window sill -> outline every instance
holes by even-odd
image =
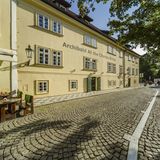
[[[42,95],[50,93],[48,92],[50,91],[46,92],[37,92],[34,94],[38,95]]]
[[[108,52],[106,53],[110,55],[117,56],[115,54]]]
[[[71,92],[78,91],[78,89],[70,89],[69,91]]]
[[[108,73],[115,74],[117,73],[111,72],[105,72]]]
[[[54,35],[61,37],[65,36],[64,35],[59,33],[54,32],[48,29],[46,29],[33,25],[35,26],[29,26],[31,27],[38,30],[48,33]]]
[[[92,71],[97,72],[97,69],[87,69],[85,68],[81,70],[86,71]]]
[[[65,67],[61,66],[56,66],[52,65],[40,64],[35,64],[31,66],[38,67],[51,68],[61,69]]]
[[[81,43],[84,45],[88,47],[90,47],[96,49],[98,48],[91,45],[85,43]]]

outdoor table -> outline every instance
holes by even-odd
[[[8,94],[0,94],[0,98],[3,98],[1,99],[8,97],[10,95]]]
[[[0,100],[0,122],[6,121],[5,120],[6,115],[5,111],[5,108],[9,107],[10,104],[11,108],[11,114],[15,114],[16,107],[16,103],[20,101],[20,98],[12,98],[8,99],[6,101],[2,100]]]

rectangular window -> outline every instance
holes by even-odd
[[[119,57],[122,58],[123,58],[123,51],[120,51],[119,53]]]
[[[97,61],[94,59],[84,57],[84,69],[92,70],[96,70],[97,66]]]
[[[38,58],[39,56],[38,61],[39,64],[44,64],[49,65],[49,49],[43,48],[38,48]]]
[[[36,94],[44,94],[49,92],[49,81],[47,80],[37,80],[36,83]]]
[[[132,68],[132,75],[135,75],[135,70],[136,69]]]
[[[59,34],[62,34],[62,24],[59,22],[53,20],[52,23],[52,31]]]
[[[84,38],[84,44],[91,46],[95,48],[97,48],[97,43],[96,39],[88,35],[85,35]]]
[[[107,72],[110,73],[116,73],[116,64],[111,63],[107,63]]]
[[[107,52],[111,54],[113,54],[113,47],[111,46],[107,46]]]
[[[119,74],[123,74],[123,66],[120,65],[119,68]]]
[[[69,89],[70,91],[74,91],[78,89],[78,81],[76,80],[69,80]]]
[[[134,63],[135,62],[135,58],[133,56],[132,58],[132,62]]]
[[[49,30],[49,18],[45,16],[38,14],[38,26],[45,29]]]
[[[127,69],[127,74],[130,75],[131,75],[131,68],[129,66]]]
[[[128,55],[128,61],[131,61],[132,60],[131,55]]]
[[[112,64],[113,66],[113,73],[116,73],[116,64]]]
[[[53,51],[53,64],[51,65],[58,66],[62,66],[62,52],[60,51]]]
[[[115,55],[115,57],[118,53],[119,52],[118,49],[114,48],[113,49],[113,55]]]
[[[113,84],[113,86],[116,86],[116,81],[114,79]]]
[[[111,63],[107,63],[107,72],[110,73],[112,72],[112,64]]]
[[[51,50],[47,48],[38,47],[37,52],[37,59],[36,63],[38,64],[52,66],[57,66],[62,67],[62,60],[63,56],[62,55],[62,51]]]

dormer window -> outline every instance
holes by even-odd
[[[60,6],[59,7],[64,10],[66,11],[66,7],[64,7],[64,6],[60,4]]]

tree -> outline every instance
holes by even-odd
[[[143,79],[148,81],[151,78],[152,81],[154,78],[160,78],[160,68],[159,70],[160,66],[159,68],[160,64],[158,63],[160,60],[160,59],[159,55],[154,54],[154,53],[151,52],[147,54],[142,56],[140,59],[140,73],[143,73],[144,76]]]
[[[129,43],[133,46],[141,45],[141,47],[145,47],[146,48],[151,52],[159,52],[160,48],[160,26],[159,28],[160,20],[160,0],[107,0],[78,0],[78,8],[82,11],[87,11],[87,12],[83,14],[89,14],[89,10],[94,12],[96,3],[101,3],[99,2],[106,3],[110,1],[111,1],[111,3],[110,12],[112,17],[108,24],[110,31],[111,34],[117,33],[118,35],[118,39],[120,43],[125,44]],[[81,8],[85,8],[84,10]],[[73,1],[75,0],[70,0]]]

